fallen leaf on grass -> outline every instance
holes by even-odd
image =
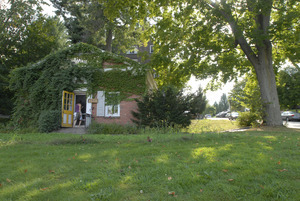
[[[2,187],[2,184],[0,182],[0,187]]]
[[[234,179],[228,179],[228,181],[234,181]]]
[[[224,172],[228,172],[228,169],[223,169],[222,171]]]
[[[7,178],[6,181],[10,183],[11,181],[11,180]]]
[[[53,170],[49,170],[49,173],[55,173],[55,171]]]
[[[26,170],[25,168],[24,173],[27,173],[27,169]]]
[[[282,163],[279,161],[276,163],[279,165]]]
[[[39,189],[43,191],[44,191],[50,188],[46,187],[44,188]]]
[[[287,171],[287,169],[280,169],[277,171],[282,172]]]
[[[168,177],[168,180],[172,180],[172,177]]]
[[[177,195],[175,195],[175,192],[168,192],[168,194],[174,196],[172,197],[177,197]]]
[[[263,189],[264,189],[264,186],[262,185],[259,186]]]
[[[203,192],[203,189],[200,189],[200,192]]]

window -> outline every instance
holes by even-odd
[[[154,45],[150,45],[150,49],[149,52],[152,53],[154,52]]]
[[[97,107],[97,116],[114,117],[120,117],[120,102],[119,97],[120,99],[120,93],[118,92],[110,92],[98,91],[97,96],[98,100]]]
[[[125,53],[128,54],[137,54],[138,52],[138,47],[137,46],[133,46],[130,50]]]
[[[108,117],[119,117],[120,115],[120,99],[119,101],[120,93],[118,92],[109,92],[107,93],[106,93],[105,110],[105,116]]]
[[[105,111],[106,109],[105,113],[105,116],[108,117],[119,117],[120,115],[120,106],[119,104],[117,105],[111,105],[105,106]]]

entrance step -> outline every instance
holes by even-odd
[[[60,133],[75,134],[86,134],[86,130],[85,126],[80,126],[82,127],[65,128],[62,128],[58,130],[53,132],[54,133]]]

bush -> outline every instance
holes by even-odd
[[[61,111],[57,110],[52,110],[48,111],[42,111],[39,117],[38,126],[39,124],[39,131],[45,133],[51,132],[60,128],[61,118]]]
[[[132,112],[134,119],[131,120],[140,127],[161,128],[165,128],[177,126],[186,127],[190,125],[192,116],[190,112],[192,108],[191,105],[193,101],[193,97],[187,97],[183,95],[183,91],[171,86],[167,86],[159,89],[155,91],[151,91],[143,96],[142,100],[136,99],[138,107],[138,110]],[[198,111],[195,106],[193,110]]]
[[[237,119],[238,125],[241,126],[245,127],[252,126],[258,126],[258,122],[257,121],[259,118],[257,114],[250,112],[244,112],[242,113],[241,113]]]
[[[90,134],[137,134],[139,133],[139,129],[134,125],[126,124],[128,125],[120,125],[115,123],[111,124],[104,124],[93,122],[89,127],[87,132]]]

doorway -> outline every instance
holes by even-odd
[[[86,95],[79,94],[75,94],[75,105],[79,103],[82,105],[81,111],[82,113],[82,117],[81,126],[85,126],[86,124]],[[76,122],[76,125],[80,124],[79,123],[79,122],[80,121]]]

